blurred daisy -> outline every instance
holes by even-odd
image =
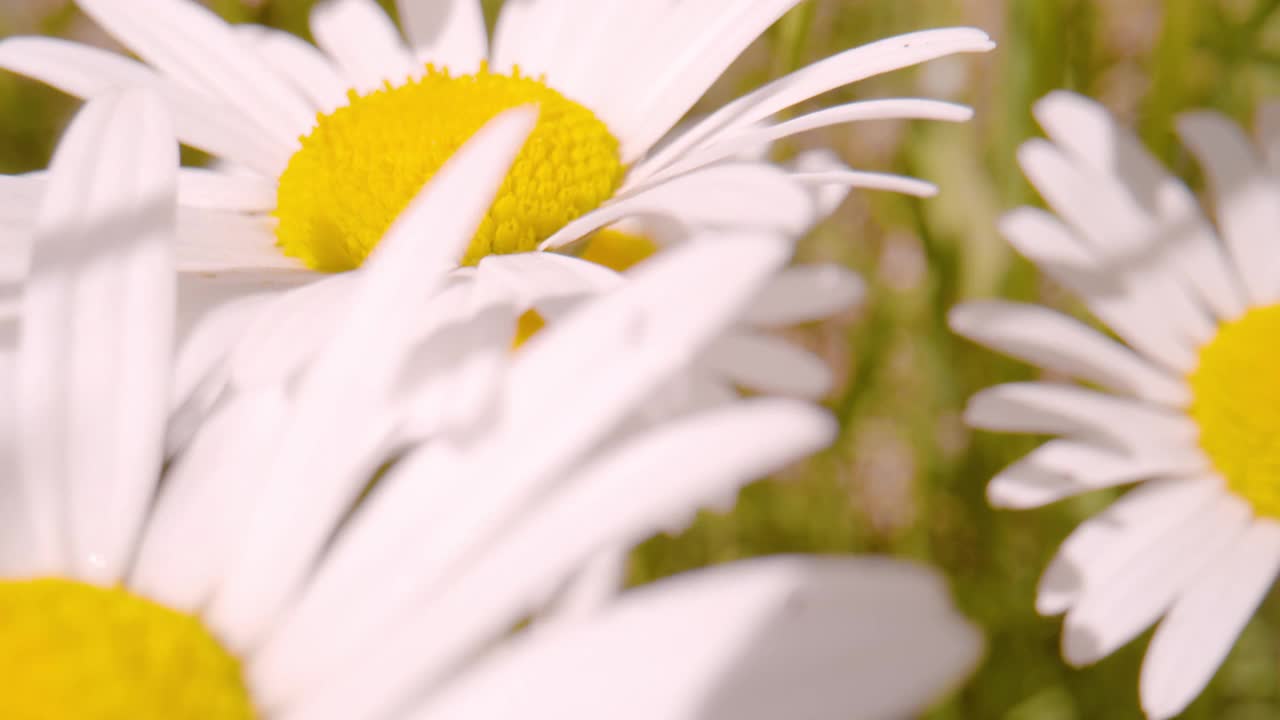
[[[1061,435],[994,477],[987,491],[993,505],[1014,508],[1034,507],[1090,490],[1142,481],[1109,508],[1083,524],[1066,540],[1040,582],[1036,608],[1044,614],[1064,613],[1063,656],[1077,666],[1105,657],[1159,620],[1140,673],[1141,704],[1150,718],[1169,718],[1181,712],[1205,687],[1270,587],[1280,565],[1280,477],[1277,473],[1280,386],[1271,380],[1280,330],[1280,260],[1270,235],[1280,220],[1280,108],[1265,108],[1258,119],[1258,148],[1228,119],[1207,111],[1181,116],[1177,130],[1203,166],[1217,211],[1216,229],[1202,214],[1192,193],[1168,173],[1096,102],[1061,91],[1040,100],[1034,111],[1050,140],[1030,140],[1018,152],[1024,172],[1058,216],[1025,206],[1006,215],[1000,228],[1012,244],[1054,280],[1072,290],[1122,343],[1046,307],[994,301],[964,304],[951,314],[951,327],[972,340],[1094,386],[1038,382],[1003,384],[975,395],[966,413],[972,425],[991,430]]]
[[[632,545],[670,516],[824,445],[835,431],[826,413],[795,400],[748,400],[619,440],[606,437],[634,403],[680,364],[686,348],[706,342],[787,254],[785,242],[760,238],[692,243],[657,259],[618,288],[528,343],[500,373],[497,420],[481,434],[408,446],[365,499],[360,498],[398,419],[387,398],[422,392],[441,373],[452,387],[457,371],[422,372],[410,350],[424,304],[448,275],[534,122],[530,110],[501,114],[445,165],[360,270],[311,286],[338,285],[347,296],[322,348],[288,385],[261,383],[226,399],[167,468],[161,446],[173,376],[175,144],[159,102],[137,93],[91,100],[57,150],[39,215],[16,355],[0,354],[15,403],[0,421],[0,497],[0,659],[6,679],[0,710],[5,718],[230,718],[631,717],[900,716],[918,710],[970,668],[980,649],[974,631],[952,609],[939,578],[926,570],[891,561],[787,557],[739,563],[663,581],[573,613],[543,614],[566,579],[599,548]],[[429,356],[448,354],[451,337],[442,332],[427,339]],[[473,317],[473,325],[501,322],[499,313]],[[510,629],[533,614],[533,626],[513,634]]]
[[[867,77],[955,53],[985,51],[992,46],[985,33],[970,29],[937,30],[889,39],[833,56],[752,92],[676,134],[671,129],[738,55],[798,0],[689,2],[506,2],[490,44],[477,0],[404,0],[399,8],[407,41],[373,0],[329,0],[314,7],[311,26],[319,48],[273,29],[229,25],[195,2],[168,0],[80,0],[79,6],[145,62],[52,38],[13,38],[0,42],[0,65],[85,98],[121,86],[145,86],[158,91],[175,113],[179,139],[236,169],[182,171],[178,269],[199,273],[254,271],[247,283],[297,282],[299,269],[330,272],[356,268],[425,181],[482,124],[502,109],[535,102],[542,109],[538,124],[465,252],[460,255],[469,265],[488,255],[565,247],[627,216],[660,216],[685,227],[732,226],[799,234],[815,218],[810,189],[835,184],[929,194],[933,186],[916,180],[837,168],[787,170],[741,157],[784,136],[833,124],[884,118],[968,119],[971,111],[959,105],[920,99],[886,99],[846,104],[779,122],[774,115],[827,91]]]

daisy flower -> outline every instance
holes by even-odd
[[[0,712],[6,718],[237,718],[630,717],[899,716],[918,710],[970,667],[980,649],[974,630],[953,611],[939,578],[924,569],[886,560],[780,557],[727,565],[639,588],[578,613],[546,612],[565,580],[598,548],[634,544],[670,515],[822,446],[834,433],[830,416],[798,400],[751,399],[621,439],[607,437],[617,420],[680,362],[685,347],[705,342],[787,255],[785,240],[750,238],[690,243],[657,259],[513,355],[501,374],[495,420],[484,432],[406,446],[374,487],[366,488],[396,418],[386,399],[419,391],[436,376],[414,362],[419,313],[470,238],[535,120],[529,109],[503,113],[477,133],[414,200],[361,270],[330,279],[347,297],[322,346],[290,384],[257,384],[222,402],[180,455],[166,462],[162,449],[174,373],[176,146],[160,101],[132,91],[91,100],[59,145],[40,205],[15,354],[0,353],[13,402],[0,419],[0,513],[0,658],[6,678]],[[448,355],[451,337],[442,331],[426,339],[427,356]]]
[[[319,47],[270,28],[229,25],[195,2],[170,0],[81,0],[77,5],[144,61],[52,38],[22,37],[0,41],[0,65],[85,98],[121,86],[145,86],[159,93],[175,114],[179,138],[224,162],[224,169],[184,169],[179,182],[179,269],[256,285],[305,281],[298,271],[337,272],[358,267],[415,193],[468,136],[501,109],[538,103],[541,118],[461,260],[470,265],[489,255],[568,247],[625,217],[661,217],[684,227],[730,226],[798,233],[814,220],[811,189],[834,184],[929,194],[933,186],[916,180],[843,168],[787,169],[741,157],[787,135],[839,123],[888,118],[968,119],[970,110],[960,105],[920,99],[887,99],[844,104],[779,122],[774,116],[810,98],[867,77],[954,53],[987,51],[992,45],[984,33],[971,29],[936,30],[893,38],[837,54],[760,88],[676,133],[671,130],[734,59],[798,0],[718,0],[694,3],[579,0],[506,3],[490,41],[478,0],[403,0],[399,5],[404,37],[373,0],[328,0],[315,6],[310,27]],[[10,180],[30,196],[39,178]]]
[[[989,430],[1059,435],[994,477],[987,496],[998,507],[1029,508],[1099,488],[1141,482],[1070,535],[1041,578],[1036,604],[1042,614],[1065,614],[1061,651],[1073,666],[1096,662],[1158,622],[1141,669],[1140,700],[1149,718],[1169,718],[1181,712],[1205,687],[1272,584],[1280,563],[1280,493],[1275,458],[1280,387],[1272,382],[1275,340],[1280,329],[1280,263],[1267,230],[1280,224],[1280,112],[1272,105],[1259,114],[1257,148],[1227,119],[1211,111],[1183,114],[1176,129],[1202,165],[1216,208],[1216,226],[1204,217],[1192,192],[1160,166],[1099,104],[1070,92],[1053,92],[1034,107],[1049,140],[1030,140],[1019,150],[1020,165],[1055,214],[1024,206],[1003,217],[1001,229],[1013,246],[1057,282],[1074,292],[1118,340],[1060,313],[1034,305],[994,301],[968,303],[953,310],[951,325],[960,334],[1002,352],[1087,383],[1033,382],[999,385],[975,395],[966,413],[970,424]]]

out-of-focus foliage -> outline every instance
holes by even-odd
[[[832,147],[854,166],[915,174],[940,184],[942,196],[921,202],[881,193],[857,193],[801,246],[800,259],[843,262],[867,277],[869,303],[844,317],[792,333],[828,358],[841,382],[828,403],[841,420],[842,434],[832,451],[744,492],[734,512],[702,515],[682,536],[655,538],[637,553],[631,571],[638,582],[699,565],[757,554],[794,551],[891,553],[936,565],[946,572],[963,607],[986,630],[989,646],[987,660],[971,683],[928,714],[932,719],[1115,720],[1137,718],[1137,668],[1147,635],[1091,669],[1071,670],[1058,657],[1059,620],[1036,617],[1032,608],[1036,579],[1058,544],[1077,523],[1106,504],[1115,493],[1101,492],[1031,512],[993,512],[983,500],[986,479],[1036,444],[1036,439],[971,433],[959,421],[965,400],[973,391],[998,382],[1031,377],[1032,371],[958,339],[945,328],[945,311],[960,299],[989,296],[1036,300],[1077,312],[1078,305],[1007,250],[993,228],[1000,211],[1037,200],[1013,162],[1017,144],[1038,132],[1029,111],[1034,100],[1053,88],[1070,88],[1098,98],[1138,131],[1162,159],[1195,183],[1195,170],[1172,136],[1172,115],[1191,107],[1215,107],[1247,123],[1256,104],[1280,89],[1280,0],[806,0],[748,51],[705,100],[707,108],[815,59],[886,35],[933,26],[963,24],[985,28],[1001,45],[989,56],[945,61],[871,80],[835,93],[840,99],[912,95],[950,98],[974,105],[977,119],[966,125],[878,123],[816,131],[777,151],[783,158],[803,147]],[[1280,602],[1273,596],[1248,628],[1215,682],[1183,717],[1207,720],[1242,720],[1280,717]],[[19,172],[42,167],[74,102],[33,83],[0,74],[0,172]],[[5,0],[0,5],[0,34],[42,32],[108,43],[67,1]],[[209,4],[230,20],[268,23],[303,35],[310,0],[211,0]],[[502,0],[485,0],[491,15]]]

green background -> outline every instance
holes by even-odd
[[[993,229],[998,214],[1019,204],[1039,202],[1013,163],[1017,144],[1038,132],[1029,111],[1032,102],[1053,88],[1070,88],[1099,99],[1139,132],[1158,156],[1197,187],[1197,170],[1172,137],[1172,117],[1188,107],[1215,107],[1246,123],[1257,104],[1275,92],[1280,74],[1280,0],[806,0],[754,44],[703,101],[706,109],[815,59],[889,34],[958,23],[982,27],[1000,43],[996,53],[902,71],[842,89],[810,106],[878,96],[919,95],[955,99],[975,106],[978,117],[968,124],[880,122],[815,131],[777,149],[781,159],[805,147],[833,147],[856,168],[910,173],[940,184],[942,196],[922,202],[885,193],[856,193],[800,246],[802,260],[843,262],[869,279],[868,303],[846,315],[790,333],[832,363],[840,383],[827,402],[843,428],[832,450],[746,490],[732,514],[705,514],[682,536],[655,538],[639,550],[632,567],[635,581],[745,556],[787,551],[887,553],[931,563],[947,574],[961,608],[985,630],[987,659],[971,681],[928,714],[929,719],[1114,720],[1137,718],[1137,670],[1149,633],[1093,668],[1071,670],[1058,657],[1059,620],[1036,617],[1032,607],[1037,575],[1070,529],[1110,501],[1114,493],[1100,492],[1030,512],[997,512],[984,503],[984,482],[1038,440],[969,432],[959,420],[967,396],[992,383],[1033,377],[1034,371],[973,346],[947,332],[944,312],[961,299],[995,296],[1034,300],[1079,313],[1078,304],[1009,251]],[[1278,671],[1280,604],[1274,594],[1248,628],[1207,692],[1182,717],[1239,720],[1280,717]],[[42,168],[75,102],[34,83],[0,74],[0,173]],[[0,0],[0,34],[46,33],[108,43],[67,1]],[[209,4],[230,20],[269,23],[304,35],[309,0],[215,0]]]

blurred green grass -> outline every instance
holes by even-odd
[[[1172,136],[1172,116],[1189,107],[1213,107],[1246,123],[1257,103],[1275,94],[1280,82],[1280,0],[806,0],[751,48],[710,94],[708,107],[817,58],[891,34],[954,23],[988,30],[1001,45],[995,53],[892,74],[832,93],[836,100],[897,95],[948,97],[972,104],[978,116],[968,125],[877,123],[814,132],[778,150],[784,156],[803,147],[832,146],[853,166],[914,174],[938,182],[943,195],[923,202],[880,193],[858,193],[800,246],[801,260],[842,262],[864,274],[871,288],[866,305],[842,317],[794,331],[793,336],[829,359],[841,380],[828,404],[841,421],[840,438],[828,452],[744,491],[733,513],[703,513],[686,533],[647,542],[633,557],[632,579],[640,582],[701,565],[772,552],[882,552],[933,564],[947,574],[961,607],[985,630],[987,659],[970,683],[927,714],[935,720],[1003,718],[1009,720],[1125,720],[1138,717],[1137,672],[1146,636],[1096,666],[1078,671],[1058,659],[1059,620],[1036,617],[1032,608],[1036,580],[1056,547],[1077,523],[1106,504],[1114,494],[1101,492],[1031,512],[995,512],[985,505],[984,485],[993,474],[1036,444],[1036,439],[969,433],[959,421],[965,401],[974,391],[999,382],[1032,377],[1033,371],[954,338],[945,327],[945,312],[960,299],[991,296],[1040,301],[1074,311],[1078,307],[1008,251],[993,229],[999,212],[1037,199],[1017,170],[1013,154],[1021,141],[1038,134],[1029,107],[1048,90],[1068,87],[1098,98],[1136,129],[1166,164],[1194,180],[1195,170]],[[1182,716],[1193,720],[1247,720],[1279,716],[1280,602],[1273,596],[1249,627],[1210,689]],[[20,172],[43,167],[74,102],[33,83],[0,74],[0,172]],[[35,32],[100,39],[68,1],[9,0],[0,7],[0,35]],[[230,20],[267,23],[306,36],[307,0],[215,0],[209,4]],[[485,1],[491,17],[501,0]]]

